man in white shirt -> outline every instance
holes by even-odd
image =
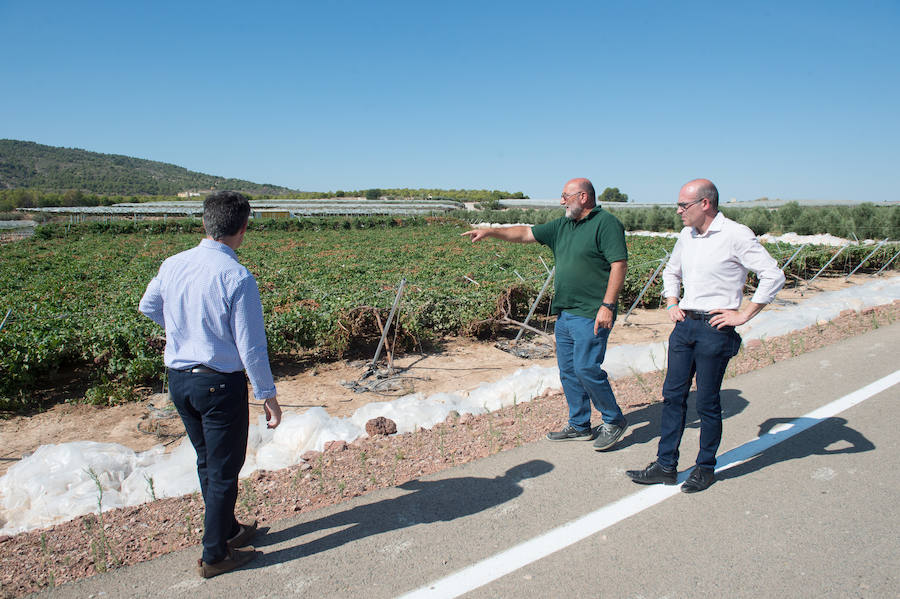
[[[684,225],[663,275],[664,289],[669,317],[676,324],[669,338],[668,368],[662,392],[664,400],[657,459],[643,470],[630,470],[625,473],[635,482],[643,484],[675,484],[677,476],[678,450],[685,426],[687,402],[692,380],[696,374],[696,407],[700,420],[700,447],[694,470],[682,486],[682,492],[691,493],[706,490],[715,480],[716,455],[722,436],[721,385],[728,362],[739,350],[742,340],[734,328],[748,321],[772,301],[784,284],[784,275],[750,229],[725,217],[718,209],[718,193],[714,184],[705,178],[687,182],[681,189],[676,207]],[[748,271],[756,273],[760,283],[752,298],[742,306],[742,293]],[[685,293],[679,302],[682,285]]]

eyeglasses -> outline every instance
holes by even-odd
[[[583,193],[581,191],[577,191],[569,194],[563,193],[560,196],[563,201],[567,201],[568,199],[581,193]]]
[[[706,198],[701,198],[699,199],[685,203],[680,203],[682,202],[676,203],[677,210],[678,209],[679,209],[683,211],[687,209],[691,206],[700,202]]]

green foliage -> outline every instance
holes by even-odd
[[[323,357],[351,354],[371,356],[380,335],[376,312],[384,323],[401,277],[409,280],[397,319],[399,345],[408,347],[441,335],[487,336],[496,333],[501,307],[509,304],[512,318],[522,320],[547,276],[539,257],[551,264],[552,256],[544,246],[486,241],[474,245],[459,235],[470,226],[462,221],[443,218],[413,219],[374,217],[366,219],[331,218],[253,221],[253,229],[238,252],[241,260],[257,278],[261,292],[271,358],[289,360],[297,352],[316,351]],[[0,247],[0,316],[13,312],[0,333],[0,409],[18,411],[36,407],[30,397],[33,390],[52,385],[57,372],[77,367],[93,386],[87,401],[104,404],[129,401],[132,386],[158,382],[162,376],[163,329],[136,311],[143,291],[165,257],[196,245],[202,234],[197,218],[184,220],[95,223],[40,227],[33,238]],[[629,272],[620,302],[628,308],[675,239],[629,236]],[[809,278],[837,251],[829,247],[808,247],[792,262],[790,274]],[[854,245],[829,267],[830,273],[848,273],[872,248]],[[897,250],[888,244],[869,260],[863,271],[879,269]],[[662,284],[657,280],[641,301],[644,307],[658,306]],[[782,244],[767,248],[781,264],[796,249]],[[562,211],[549,211],[535,218],[549,218]]]
[[[723,212],[730,218],[746,224],[758,234],[767,232],[777,234],[792,232],[803,235],[826,234],[849,238],[866,239],[900,239],[900,205],[884,206],[876,206],[870,203],[832,206],[801,206],[795,202],[790,202],[776,209],[768,209],[760,207],[746,208],[722,207]]]
[[[477,203],[475,207],[479,210],[501,210],[502,208],[500,199],[494,198],[490,199],[479,203]]]
[[[757,235],[761,235],[770,231],[772,227],[772,218],[770,210],[760,207],[755,207],[750,209],[741,210],[739,214],[734,215],[744,224],[752,230]]]
[[[231,189],[255,194],[290,193],[288,188],[214,176],[191,171],[175,165],[125,156],[99,153],[78,149],[54,147],[31,142],[5,139],[0,141],[0,183],[7,188],[29,188],[33,190],[61,192],[68,189],[74,194],[81,192],[117,195],[173,195],[186,190],[212,190]]]
[[[21,208],[37,208],[63,206],[109,206],[121,203],[139,203],[153,201],[174,201],[183,200],[173,195],[103,195],[74,190],[67,190],[63,192],[15,188],[17,189],[0,189],[0,212],[11,211]],[[272,196],[268,194],[255,195],[253,199],[266,199],[272,197],[310,200],[323,198],[366,197],[372,201],[384,197],[399,201],[403,200],[457,202],[485,202],[498,209],[500,205],[500,199],[524,197],[521,192],[514,193],[480,190],[455,190],[449,192],[445,190],[380,190],[375,189],[358,192],[339,190],[335,192],[294,192]],[[425,193],[434,191],[436,195]]]
[[[71,235],[89,233],[107,233],[119,235],[134,234],[189,233],[204,234],[201,218],[183,218],[177,219],[132,221],[128,220],[88,221],[79,224],[75,227],[65,223],[49,223],[36,227],[34,236],[38,239],[66,238]],[[414,217],[400,218],[393,216],[375,215],[358,217],[311,217],[300,219],[275,218],[271,219],[251,219],[248,229],[252,231],[292,231],[332,229],[350,229],[385,228],[425,224],[425,219]],[[435,217],[430,220],[441,222],[447,219]]]
[[[529,199],[523,192],[511,192],[499,190],[432,189],[420,188],[416,189],[406,188],[393,188],[391,189],[363,190],[350,191],[346,190],[339,190],[335,192],[292,192],[284,194],[267,194],[254,196],[258,199],[275,199],[279,198],[312,199],[332,197],[367,197],[367,199],[377,199],[377,197],[384,197],[392,199],[404,199],[469,202],[485,202],[497,199]],[[367,192],[377,191],[380,196],[368,197]]]
[[[852,239],[900,239],[900,205],[878,206],[869,203],[837,206],[801,206],[794,201],[775,209],[761,207],[741,208],[721,206],[721,210],[729,218],[746,225],[758,235],[766,233],[779,234],[790,232],[801,234],[829,234]],[[639,207],[632,204],[628,207],[605,208],[619,219],[627,231],[637,231],[676,232],[683,227],[682,221],[674,209],[660,206]],[[488,210],[479,212],[451,211],[446,215],[470,222],[516,223],[539,224],[557,218],[563,214],[562,209],[509,209],[505,210]]]
[[[503,224],[521,223],[526,224],[540,224],[551,221],[564,215],[564,209],[543,209],[511,208],[509,209],[490,209],[478,211],[454,210],[446,213],[446,217],[472,223],[478,223],[485,222]]]
[[[658,206],[644,208],[610,209],[608,210],[621,221],[627,231],[676,231],[682,228],[681,220],[674,210]]]
[[[608,187],[599,195],[598,201],[603,202],[627,202],[628,198],[627,194],[621,193],[617,187],[613,188]]]

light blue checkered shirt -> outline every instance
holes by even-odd
[[[156,277],[151,280],[139,304],[141,312],[164,327],[166,335],[164,362],[167,367],[180,370],[201,364],[220,372],[246,371],[255,397],[260,400],[277,396],[269,363],[261,302],[256,281],[252,274],[238,262],[235,252],[227,245],[205,238],[198,246],[170,257],[163,262]]]

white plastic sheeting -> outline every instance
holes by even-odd
[[[879,278],[863,285],[857,285],[840,290],[822,293],[811,297],[798,305],[783,306],[776,304],[768,307],[748,323],[738,328],[743,340],[777,336],[822,322],[832,320],[844,310],[850,309],[858,311],[871,306],[889,304],[900,297],[900,275],[889,278]]]
[[[161,445],[140,453],[118,444],[83,441],[43,446],[10,468],[0,481],[0,534],[13,534],[58,523],[97,510],[100,497],[97,482],[103,487],[102,510],[143,503],[154,498],[178,496],[200,490],[195,467],[196,453],[186,437],[175,450],[167,455]],[[520,402],[528,402],[548,389],[560,387],[557,369],[536,367],[520,370],[500,381],[482,384],[470,392],[440,393],[426,397],[419,393],[408,395],[389,402],[374,402],[361,407],[350,418],[332,418],[321,406],[299,413],[286,411],[279,427],[274,430],[267,429],[263,415],[250,425],[247,456],[240,476],[245,477],[257,469],[276,470],[299,463],[304,452],[323,449],[326,442],[334,440],[352,441],[365,435],[365,423],[372,418],[383,416],[395,421],[400,433],[414,431],[417,427],[429,428],[446,419],[449,412],[480,414]]]
[[[161,445],[139,454],[121,445],[85,441],[43,446],[10,468],[0,481],[0,534],[13,534],[58,523],[97,510],[99,494],[92,472],[103,487],[103,510],[143,503],[151,499],[181,495],[199,490],[195,467],[196,454],[186,438],[174,451],[165,454]],[[351,441],[365,435],[365,422],[380,415],[395,421],[399,432],[411,432],[418,427],[429,428],[446,419],[449,411],[477,414],[528,401],[548,390],[560,388],[557,368],[533,366],[496,382],[484,383],[469,392],[439,393],[426,397],[418,392],[389,402],[374,402],[361,407],[350,418],[333,418],[322,408],[311,408],[302,413],[285,412],[281,425],[273,431],[266,428],[263,416],[250,426],[247,459],[241,475],[246,476],[258,469],[276,470],[298,463],[303,452],[322,449],[329,440]],[[900,297],[900,275],[838,291],[819,294],[800,305],[771,306],[739,330],[745,339],[776,336],[836,317],[842,310],[887,304]],[[643,345],[611,345],[603,365],[613,378],[656,370],[665,367],[666,346],[663,342]]]

